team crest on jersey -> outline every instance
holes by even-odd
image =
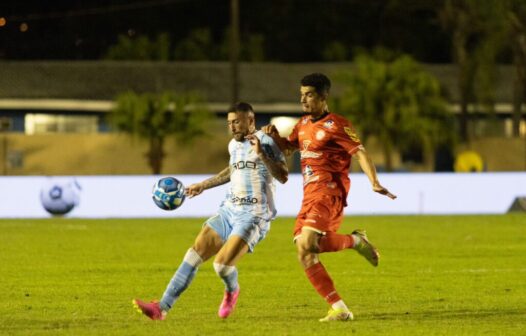
[[[325,132],[324,130],[320,130],[316,132],[316,139],[318,140],[322,140],[325,136]]]
[[[355,142],[361,142],[359,138],[357,136],[355,132],[349,127],[344,127],[344,130],[351,140]]]
[[[334,121],[330,119],[326,121],[325,121],[323,125],[326,128],[331,129],[333,127],[334,123]]]

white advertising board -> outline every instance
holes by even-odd
[[[381,183],[399,197],[394,201],[372,191],[366,176],[362,174],[351,174],[352,187],[348,200],[349,204],[345,211],[347,215],[427,214],[501,214],[506,212],[515,198],[526,196],[526,172],[514,173],[483,173],[465,174],[443,173],[402,173],[380,174]],[[79,204],[65,216],[75,218],[137,218],[160,217],[207,217],[214,214],[226,193],[227,185],[208,190],[195,198],[187,199],[181,208],[173,211],[165,211],[156,207],[151,198],[152,186],[161,176],[72,176],[68,177],[22,176],[0,177],[0,218],[44,218],[52,216],[41,206],[40,195],[42,187],[48,183],[51,178],[57,181],[75,179],[81,188]],[[300,207],[302,196],[302,175],[292,174],[285,186],[277,183],[276,194],[276,205],[278,209],[278,216],[295,216]],[[204,180],[212,175],[175,175],[186,185]]]

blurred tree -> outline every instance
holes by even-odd
[[[154,60],[165,61],[169,60],[170,40],[168,33],[160,33],[153,41],[144,35],[140,35],[135,38],[132,38],[126,35],[119,35],[117,44],[114,45],[109,48],[104,57],[105,59],[116,60]]]
[[[240,60],[248,62],[260,62],[265,61],[266,57],[265,50],[265,37],[261,34],[254,33],[256,34],[244,34],[240,37],[241,41],[240,48]],[[223,39],[220,46],[220,53],[219,60],[228,60],[230,55],[231,28],[229,27],[223,32]]]
[[[205,135],[206,124],[209,114],[203,105],[199,96],[187,93],[181,94],[175,94],[170,92],[138,94],[132,91],[121,94],[116,98],[115,107],[110,115],[110,123],[118,130],[147,141],[149,145],[149,149],[146,155],[153,174],[160,174],[162,170],[162,164],[165,154],[164,149],[165,141],[168,136],[173,135],[178,143],[186,144],[192,142],[195,138]]]
[[[333,41],[327,45],[323,51],[323,57],[324,61],[335,62],[339,62],[346,61],[348,58],[348,52],[347,48],[344,43],[343,43],[339,41]]]
[[[265,45],[264,47],[265,39],[262,34],[248,34],[242,38],[243,43],[241,45],[241,55],[240,53],[241,60],[251,62],[260,62],[265,61]]]
[[[443,28],[451,34],[451,39],[453,58],[459,69],[458,80],[461,112],[460,119],[460,133],[462,140],[469,141],[468,120],[468,105],[479,102],[488,112],[494,112],[495,92],[494,88],[496,68],[496,57],[503,47],[506,22],[505,18],[506,12],[504,2],[500,0],[488,0],[484,1],[472,0],[446,0],[443,7],[438,11]]]
[[[361,132],[364,143],[372,135],[380,141],[383,151],[386,171],[393,171],[392,155],[394,148],[402,151],[410,149],[419,144],[427,163],[431,163],[434,150],[438,145],[446,143],[450,144],[454,138],[453,118],[442,95],[439,81],[426,72],[408,55],[397,56],[391,61],[381,60],[365,54],[356,57],[354,62],[355,70],[339,74],[334,78],[345,86],[341,96],[334,98],[333,104],[336,110],[347,115]],[[387,56],[385,51],[379,53]]]
[[[190,32],[189,35],[176,45],[174,53],[174,59],[179,60],[187,60],[198,61],[213,60],[217,58],[217,47],[213,40],[210,28],[199,28]]]
[[[522,112],[522,107],[523,103],[526,103],[526,2],[522,0],[511,0],[510,6],[507,14],[509,23],[510,41],[514,65],[516,69],[516,75],[514,83],[513,121],[513,137],[520,137],[520,123]]]

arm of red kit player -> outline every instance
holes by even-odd
[[[386,196],[393,200],[397,198],[397,196],[393,194],[379,183],[378,178],[374,164],[363,146],[360,146],[357,152],[353,155],[357,157],[357,158],[361,168],[368,177],[371,183],[373,190],[374,191],[381,194]]]
[[[277,129],[274,124],[270,124],[262,127],[261,130],[272,138],[278,146],[282,152],[288,155],[292,154],[297,148],[290,142],[285,138],[281,137],[278,130]]]

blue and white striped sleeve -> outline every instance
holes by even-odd
[[[280,161],[285,162],[285,157],[283,153],[279,148],[278,146],[271,137],[264,134],[261,138],[261,145],[263,150],[267,156],[271,159],[275,161]]]

